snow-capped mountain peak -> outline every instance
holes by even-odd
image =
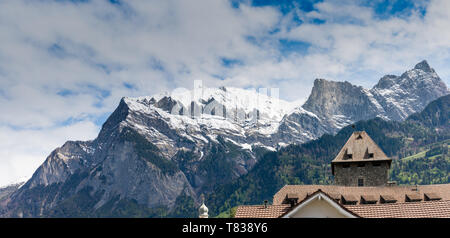
[[[249,90],[231,87],[209,88],[198,87],[191,90],[181,89],[177,89],[170,93],[165,93],[152,96],[133,98],[125,98],[126,103],[134,110],[141,111],[149,114],[156,112],[164,118],[172,128],[181,128],[186,125],[196,128],[205,127],[214,130],[218,130],[223,129],[232,131],[236,134],[244,134],[243,130],[265,135],[272,134],[277,130],[279,123],[285,115],[294,110],[297,105],[278,98],[278,91],[265,89],[255,90]]]
[[[450,93],[447,87],[434,70],[434,69],[430,67],[426,60],[417,63],[413,69],[407,71],[400,76],[390,75],[384,76],[370,91],[385,110],[388,118],[395,120],[403,120],[411,114],[421,110],[431,101],[438,97],[446,95]]]
[[[279,121],[287,113],[295,107],[292,103],[279,99],[277,90],[260,89],[259,91],[253,90],[247,90],[233,87],[207,88],[200,87],[192,90],[181,89],[177,89],[170,93],[165,93],[147,97],[143,97],[131,99],[139,103],[144,103],[148,105],[152,105],[178,115],[180,111],[172,111],[176,105],[193,110],[193,103],[201,109],[200,114],[212,114],[217,115],[220,113],[213,111],[214,107],[219,105],[224,107],[227,112],[221,114],[221,116],[231,119],[235,119],[236,109],[238,113],[243,112],[247,115],[254,113],[257,109],[259,112],[259,118],[265,120]],[[180,114],[192,116],[191,110]]]
[[[98,137],[94,140],[85,142],[78,141],[68,142],[53,151],[25,185],[9,196],[4,213],[0,208],[0,216],[42,216],[43,212],[51,212],[65,201],[81,194],[83,199],[90,199],[93,209],[104,208],[109,209],[119,204],[136,204],[132,200],[151,208],[165,206],[172,209],[178,197],[189,196],[196,198],[199,194],[210,191],[218,184],[223,184],[244,175],[256,165],[259,159],[258,150],[268,150],[294,143],[302,143],[319,137],[325,133],[334,133],[339,129],[356,121],[380,117],[391,120],[402,120],[412,113],[420,111],[431,101],[450,92],[427,62],[422,62],[400,76],[391,75],[385,76],[370,90],[344,82],[333,82],[322,79],[315,81],[311,95],[303,106],[281,100],[276,97],[277,91],[270,92],[232,88],[204,88],[196,84],[193,90],[180,89],[152,96],[133,98],[123,98],[116,109],[103,125]],[[36,209],[23,209],[31,206]]]
[[[435,72],[433,68],[430,67],[430,66],[426,60],[424,60],[420,62],[415,65],[414,69],[422,70],[423,71],[429,73]]]
[[[127,98],[127,102],[133,110],[142,110],[149,114],[156,113],[166,120],[169,126],[184,131],[188,137],[190,131],[208,128],[211,134],[216,134],[220,131],[243,138],[233,141],[243,141],[255,135],[259,135],[265,138],[271,137],[270,141],[259,138],[267,146],[276,146],[280,143],[299,143],[316,138],[324,133],[333,133],[345,126],[357,121],[378,117],[388,120],[402,120],[411,114],[424,108],[426,104],[437,97],[448,94],[448,88],[425,60],[416,64],[414,68],[407,71],[400,76],[392,75],[385,75],[371,90],[345,82],[336,82],[323,79],[316,79],[310,96],[303,106],[279,99],[277,90],[264,89],[260,90],[249,90],[231,87],[209,88],[196,84],[193,90],[180,89],[151,96],[135,98]]]

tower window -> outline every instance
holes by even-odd
[[[364,179],[360,178],[358,180],[358,186],[360,187],[364,186]]]
[[[353,155],[352,148],[350,147],[346,149],[346,152],[344,156],[344,159],[352,159],[352,153]]]
[[[369,153],[368,156],[368,158],[374,158],[374,154],[373,153]]]

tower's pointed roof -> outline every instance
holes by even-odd
[[[386,156],[386,155],[379,147],[370,137],[365,131],[357,131],[352,134],[346,143],[332,162],[332,164],[336,163],[347,162],[354,162],[377,161],[387,161],[391,162],[391,159]]]

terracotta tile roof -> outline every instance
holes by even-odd
[[[268,205],[266,209],[263,205],[241,206],[238,207],[236,211],[235,218],[277,218],[291,209],[290,205],[286,205],[285,204],[281,205]]]
[[[426,202],[398,203],[375,204],[359,205],[351,205],[345,206],[347,209],[355,213],[364,218],[450,218],[450,201],[428,201]]]
[[[378,204],[356,205],[344,205],[344,207],[351,212],[363,218],[450,218],[450,201],[441,201],[413,202],[415,203],[392,203]],[[288,205],[269,205],[266,209],[262,204],[257,206],[239,206],[236,212],[236,218],[278,218],[290,211],[291,207]]]
[[[279,205],[283,203],[287,193],[294,193],[298,194],[299,198],[303,199],[308,193],[311,194],[319,189],[328,194],[333,194],[333,196],[340,195],[352,195],[358,198],[363,195],[372,195],[380,199],[380,196],[389,196],[389,200],[397,200],[397,203],[404,203],[405,201],[406,194],[419,194],[420,198],[424,200],[424,193],[434,193],[442,199],[440,200],[450,200],[450,184],[441,184],[437,185],[428,185],[408,186],[390,186],[368,187],[354,187],[330,185],[287,185],[282,188],[274,195],[273,202],[274,205]]]
[[[359,132],[354,132],[347,141],[338,154],[332,162],[332,163],[347,162],[370,161],[392,161],[386,155],[370,137],[364,130]]]
[[[447,200],[420,201],[418,202],[405,202],[404,200],[394,203],[361,204],[355,205],[343,205],[339,204],[347,210],[356,215],[365,218],[450,218],[450,201],[449,197],[450,191],[450,184],[446,184],[444,185],[434,185],[418,186],[418,193],[422,190],[426,190],[430,191],[442,189],[442,193]],[[293,208],[287,204],[274,205],[270,205],[264,208],[264,205],[248,206],[238,206],[235,218],[276,218],[288,213]],[[396,196],[390,195],[380,195],[387,200],[394,200]],[[368,187],[348,187],[347,191],[355,188],[359,188],[360,192],[364,190],[360,189]],[[382,190],[383,187],[371,187],[371,189],[378,190]],[[405,187],[397,187],[398,188],[393,190],[404,191]],[[332,186],[336,188],[341,186]],[[310,192],[310,194],[314,194],[314,192]],[[409,188],[412,186],[409,186],[405,188]],[[327,195],[331,198],[331,196],[325,193]]]

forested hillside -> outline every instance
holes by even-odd
[[[366,131],[388,156],[394,159],[391,169],[391,180],[396,181],[400,184],[413,184],[448,183],[449,164],[447,144],[450,137],[448,120],[449,116],[450,94],[429,104],[421,113],[415,114],[403,122],[387,121],[377,118],[372,120],[356,122],[353,126],[348,126],[339,131],[336,135],[324,135],[319,139],[300,145],[291,145],[274,152],[267,152],[257,165],[248,174],[229,184],[219,187],[212,193],[208,195],[207,203],[213,215],[226,211],[237,205],[244,204],[261,204],[265,200],[271,201],[274,194],[283,186],[287,184],[332,184],[333,180],[330,167],[330,162],[339,151],[353,131]],[[426,149],[423,156],[415,158],[404,158]]]
[[[420,148],[420,152],[416,154],[397,160],[393,161],[391,172],[390,174],[391,180],[396,181],[400,184],[433,184],[450,183],[450,178],[449,174],[450,168],[450,161],[449,148],[450,140],[440,142],[431,144]]]

